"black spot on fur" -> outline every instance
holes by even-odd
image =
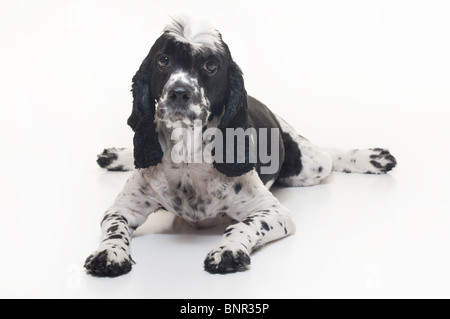
[[[234,187],[234,192],[237,194],[241,191],[242,187],[243,186],[239,183],[237,183]]]
[[[128,224],[128,220],[123,216],[121,216],[117,214],[112,214],[114,215],[111,215],[109,219],[114,219],[119,222],[123,223]]]
[[[396,161],[395,163],[389,163],[385,165],[383,172],[387,172],[392,170],[396,165]]]
[[[267,231],[269,230],[269,226],[268,225],[265,221],[261,221],[261,226],[262,228],[260,229],[263,229]]]
[[[182,205],[182,200],[181,198],[177,196],[174,200],[174,207],[176,210],[180,210]]]
[[[193,186],[189,184],[185,184],[187,185],[184,185],[183,190],[183,194],[187,197],[191,197],[195,196],[195,190]]]
[[[383,165],[378,162],[374,160],[370,161],[370,162],[375,168],[379,168],[379,169],[383,168]]]
[[[104,241],[106,241],[114,239],[121,239],[123,238],[122,235],[118,234],[114,235],[112,235],[103,240]]]
[[[101,223],[102,224],[110,218],[112,216],[109,214],[105,214],[105,215],[102,220]]]
[[[321,173],[323,171],[323,167],[321,166],[318,168],[318,172]]]
[[[119,226],[117,225],[113,226],[112,226],[108,228],[107,233],[113,232],[117,231]]]
[[[126,169],[125,170],[123,165],[119,165],[115,167],[108,168],[108,171],[122,172],[127,170]]]
[[[227,234],[231,232],[234,228],[232,227],[227,228],[224,232],[224,234]]]
[[[254,222],[254,218],[252,217],[248,217],[242,221],[243,223],[249,226],[250,224]]]

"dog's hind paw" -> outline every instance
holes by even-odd
[[[369,149],[372,153],[370,156],[370,162],[373,167],[365,173],[371,174],[375,174],[386,173],[394,168],[398,164],[395,158],[388,150],[380,148]]]
[[[133,155],[131,150],[124,148],[106,148],[101,154],[97,155],[97,162],[100,167],[108,170],[109,171],[128,171],[133,170],[134,166],[133,165]]]

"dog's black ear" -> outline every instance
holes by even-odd
[[[163,154],[156,130],[154,121],[155,111],[155,99],[152,95],[150,87],[151,63],[149,54],[143,62],[133,78],[132,90],[133,98],[133,108],[131,116],[128,119],[128,124],[133,130],[135,134],[133,139],[134,145],[134,159],[136,168],[146,168],[150,166],[154,166],[161,161]]]
[[[214,166],[218,171],[227,176],[232,177],[239,176],[250,171],[255,167],[255,163],[250,163],[249,149],[249,145],[252,141],[248,138],[243,149],[246,154],[237,154],[237,149],[236,140],[233,135],[234,141],[227,142],[227,128],[234,130],[241,127],[244,131],[249,128],[248,115],[247,93],[246,93],[242,71],[236,63],[232,61],[228,69],[228,94],[225,103],[225,110],[220,120],[218,128],[221,130],[223,138],[223,161],[219,162],[215,161]],[[234,157],[233,162],[227,161],[227,152],[233,151]],[[227,148],[227,144],[234,145],[234,149]],[[245,161],[239,161],[241,157]]]

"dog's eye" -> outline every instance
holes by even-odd
[[[217,63],[210,61],[208,62],[207,62],[203,65],[203,69],[209,74],[213,74],[217,71],[218,67]]]
[[[170,64],[170,60],[168,56],[163,56],[158,59],[158,66],[162,69],[163,69],[167,68]]]

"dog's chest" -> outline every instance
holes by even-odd
[[[233,190],[235,182],[231,181],[215,170],[212,165],[203,163],[201,164],[182,164],[166,163],[162,162],[157,180],[150,181],[162,206],[167,210],[193,223],[197,223],[205,220],[214,218],[220,215],[225,215],[227,209],[229,209],[233,200]]]

